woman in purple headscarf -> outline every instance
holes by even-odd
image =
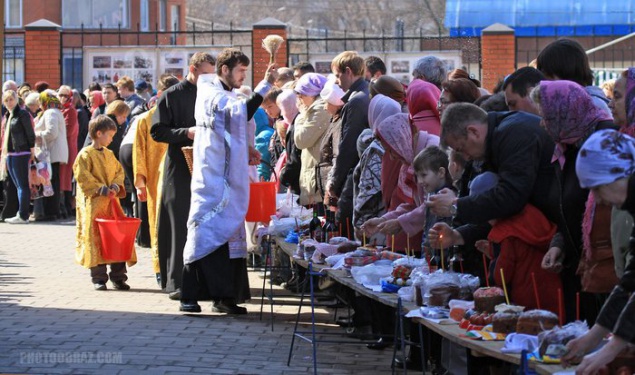
[[[575,164],[581,144],[596,130],[615,128],[610,114],[594,105],[591,96],[577,82],[564,81],[542,81],[531,93],[532,99],[538,104],[545,128],[556,144],[552,160],[559,174],[560,188],[562,196],[561,213],[565,220],[561,225],[543,261],[543,268],[556,272],[561,272],[568,321],[575,318],[575,295],[580,289],[580,275],[582,279],[583,291],[581,295],[581,318],[593,323],[606,296],[602,294],[610,291],[617,281],[616,276],[609,273],[613,268],[612,253],[610,245],[610,227],[605,224],[609,221],[611,208],[607,206],[597,206],[589,197],[589,191],[580,187],[575,171]],[[603,267],[602,278],[593,277],[593,265]]]
[[[315,73],[307,73],[297,81],[294,89],[298,98],[298,108],[300,112],[295,122],[294,140],[297,148],[302,150],[301,157],[301,168],[299,180],[300,188],[300,196],[299,201],[301,205],[306,206],[322,203],[322,198],[317,188],[316,173],[316,167],[320,161],[320,148],[323,137],[330,123],[330,116],[325,107],[325,103],[320,94],[327,80],[325,76]]]

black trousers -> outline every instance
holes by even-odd
[[[122,205],[126,204],[130,210],[134,213],[134,217],[141,219],[141,224],[137,234],[137,245],[145,247],[150,247],[150,237],[147,204],[146,202],[140,202],[137,196],[134,186],[134,174],[132,158],[133,146],[132,144],[126,144],[121,146],[119,154],[119,160],[124,170],[127,179],[132,187],[131,194],[127,194],[128,200],[122,199]],[[132,206],[132,201],[134,201],[134,206]]]
[[[121,262],[119,263],[114,263],[110,264],[110,269],[111,271],[108,275],[107,270],[107,264],[100,264],[94,267],[90,267],[91,274],[91,278],[93,283],[104,283],[108,281],[109,277],[111,281],[115,282],[120,281],[126,281],[128,278],[126,274],[127,273],[126,262]]]
[[[51,197],[43,197],[35,201],[34,206],[34,214],[37,220],[38,219],[57,220],[60,216],[60,205],[61,197],[59,171],[60,163],[51,163],[52,174],[51,178],[51,182],[54,193]]]
[[[2,210],[0,213],[0,217],[2,220],[15,217],[18,212],[18,198],[17,189],[15,185],[8,175],[7,178],[2,182],[3,192],[3,205]]]
[[[246,262],[245,258],[234,259],[230,259],[229,254],[229,247],[227,243],[210,254],[194,262],[183,267],[183,272],[181,294],[181,301],[188,302],[203,300],[211,300],[215,301],[226,300],[236,303],[242,303],[250,298],[249,282],[247,273]]]

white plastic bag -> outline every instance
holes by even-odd
[[[351,269],[351,274],[357,283],[361,284],[378,285],[380,284],[380,279],[391,275],[393,268],[394,267],[386,265],[382,266],[378,266],[374,264],[370,264],[365,266],[360,267],[354,266]]]

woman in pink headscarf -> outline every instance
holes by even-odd
[[[420,249],[422,230],[422,224],[425,220],[425,207],[423,203],[423,193],[419,190],[414,178],[414,171],[412,164],[415,156],[426,147],[439,144],[439,137],[417,129],[410,121],[407,114],[400,113],[388,117],[378,124],[375,130],[375,134],[380,140],[386,154],[394,160],[398,160],[402,163],[396,188],[393,195],[402,202],[397,208],[387,213],[380,218],[371,219],[362,225],[362,229],[370,236],[379,231],[387,235],[397,235],[404,231],[403,235],[395,237],[395,249],[405,249],[407,245],[407,235],[415,250]]]
[[[586,139],[597,130],[615,128],[610,114],[594,105],[593,100],[583,87],[573,81],[542,81],[531,93],[532,99],[538,104],[543,120],[544,127],[556,144],[552,160],[556,168],[560,170],[560,188],[562,196],[561,212],[565,220],[543,260],[543,268],[561,273],[566,305],[570,317],[575,305],[575,293],[579,291],[576,280],[582,280],[582,291],[594,294],[581,293],[581,318],[593,323],[603,302],[601,294],[610,292],[617,281],[613,268],[612,253],[610,242],[610,229],[607,224],[612,209],[608,206],[595,204],[587,189],[582,189],[575,171],[575,166],[579,150]],[[569,237],[574,247],[566,246],[565,236]],[[595,276],[591,269],[599,270],[601,266],[603,271]],[[579,254],[579,249],[583,249],[584,254]],[[576,275],[578,263],[580,267]]]
[[[407,104],[411,122],[415,125],[418,130],[427,132],[431,134],[439,136],[441,128],[440,123],[440,116],[437,105],[440,95],[440,90],[434,85],[428,82],[421,80],[414,80],[408,87],[406,94],[407,96]]]
[[[299,113],[296,103],[297,97],[294,91],[290,89],[284,89],[280,95],[276,98],[276,103],[280,109],[283,120],[287,128],[285,139],[285,148],[286,160],[284,160],[284,166],[281,170],[277,171],[281,183],[291,189],[293,194],[300,195],[300,187],[299,182],[301,167],[301,151],[295,146],[294,137],[294,122]]]
[[[95,90],[97,91],[92,91],[89,93],[90,111],[92,115],[95,111],[95,110],[103,106],[105,109],[105,104],[106,104],[101,91]],[[101,114],[105,113],[104,109],[103,111],[102,109]]]

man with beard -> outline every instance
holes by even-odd
[[[186,241],[187,231],[187,219],[189,210],[191,193],[190,188],[191,176],[181,147],[191,146],[196,130],[194,112],[197,90],[196,85],[199,75],[213,73],[215,60],[209,53],[199,52],[193,55],[189,64],[189,72],[185,79],[164,92],[157,104],[158,108],[152,121],[151,136],[157,142],[169,143],[165,159],[163,185],[158,221],[158,249],[161,274],[161,286],[170,294],[170,299],[179,300],[181,296],[180,290],[182,282],[183,258],[183,249]]]
[[[191,207],[188,222],[187,240],[183,255],[184,261],[182,293],[180,311],[189,312],[201,312],[198,300],[210,299],[214,301],[213,311],[230,314],[245,314],[247,310],[236,305],[250,298],[249,285],[246,267],[246,240],[244,223],[249,197],[249,187],[248,166],[260,164],[260,154],[250,145],[248,123],[262,102],[264,96],[272,88],[277,76],[274,65],[270,65],[263,81],[255,88],[254,92],[246,101],[238,98],[234,90],[240,88],[244,80],[250,61],[240,50],[230,48],[220,52],[216,65],[217,76],[207,74],[199,77],[195,114],[197,130],[194,142]]]

